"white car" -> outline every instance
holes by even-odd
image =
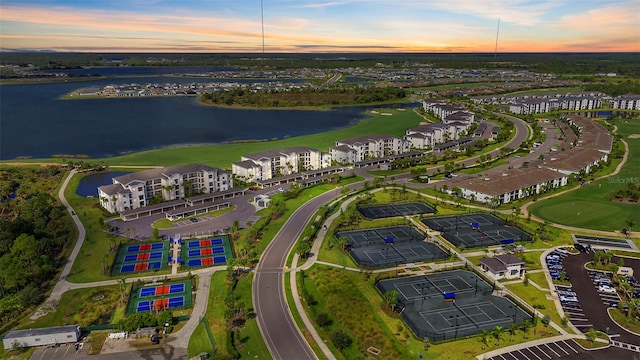
[[[607,285],[602,285],[598,286],[598,291],[610,294],[615,294],[617,293],[615,289],[615,288],[612,287]]]
[[[576,296],[567,296],[561,295],[560,297],[560,301],[563,302],[578,302],[578,300]]]

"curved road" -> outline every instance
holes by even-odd
[[[260,331],[271,354],[274,359],[318,359],[301,333],[291,314],[284,289],[284,267],[289,253],[308,222],[320,206],[335,198],[337,193],[334,189],[310,200],[293,213],[273,239],[262,255],[255,272],[253,283],[253,302]],[[514,123],[516,131],[514,138],[505,145],[515,149],[530,136],[528,125],[520,119],[513,117],[507,117]],[[479,156],[462,161],[465,164],[472,164]],[[361,171],[357,171],[358,175],[365,175],[365,178],[370,178],[370,174],[365,174]],[[495,149],[491,155],[499,155],[499,149]],[[356,183],[348,185],[353,189],[361,183]],[[406,176],[401,175],[396,177],[398,181]]]
[[[335,197],[337,191],[331,190],[314,198],[297,209],[287,221],[273,239],[262,255],[255,272],[253,283],[253,301],[261,334],[274,359],[318,359],[301,333],[292,317],[287,301],[284,286],[284,266],[289,253],[308,222],[319,207]]]

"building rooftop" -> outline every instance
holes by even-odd
[[[136,172],[112,178],[116,181],[122,184],[128,184],[134,181],[139,181],[144,182],[148,180],[160,178],[164,176],[167,176],[178,173],[180,174],[197,172],[205,170],[210,171],[215,170],[214,168],[201,164],[190,164],[186,165],[180,165],[163,168],[152,169]]]
[[[501,176],[488,178],[474,178],[460,183],[458,187],[484,194],[492,196],[497,196],[521,189],[526,188],[566,176],[559,172],[544,168],[520,168],[506,171]]]
[[[79,332],[79,325],[69,325],[53,327],[18,330],[8,332],[4,337],[4,339],[10,339],[24,337],[39,336],[43,336],[51,334],[56,334],[74,332]]]
[[[297,146],[293,147],[289,147],[276,149],[271,149],[260,152],[249,154],[244,155],[241,157],[254,160],[259,160],[265,158],[272,158],[279,157],[284,154],[285,155],[293,153],[314,152],[319,150],[308,147],[302,146]]]
[[[120,183],[116,184],[112,184],[100,186],[97,188],[99,189],[106,194],[110,196],[115,195],[122,193],[130,192],[131,191],[125,189]]]

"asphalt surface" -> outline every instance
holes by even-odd
[[[552,359],[575,360],[621,360],[625,359],[632,360],[640,359],[640,354],[632,351],[613,347],[597,350],[585,350],[573,341],[568,340],[533,346],[515,350],[510,352],[491,357],[489,360],[543,360]]]
[[[593,254],[580,253],[579,255],[570,255],[564,258],[563,265],[570,278],[572,289],[576,294],[584,313],[595,330],[601,331],[614,336],[615,340],[631,344],[640,344],[640,337],[627,331],[616,324],[609,316],[607,311],[608,305],[603,302],[596,288],[584,267],[585,264],[593,260]],[[631,259],[624,259],[626,261]]]
[[[266,344],[274,359],[316,359],[316,356],[300,332],[291,315],[284,290],[284,266],[287,257],[306,224],[321,205],[325,204],[336,196],[336,192],[332,190],[314,198],[296,210],[274,238],[264,252],[256,269],[253,284],[253,300],[259,327]]]

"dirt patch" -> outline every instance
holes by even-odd
[[[640,134],[632,134],[627,137],[630,139],[638,139],[640,138]]]
[[[157,348],[162,347],[163,341],[158,345],[152,344],[149,337],[145,337],[141,338],[112,339],[107,338],[105,341],[99,354],[105,354],[123,352],[134,351],[148,349],[153,349]]]
[[[615,198],[611,198],[610,201],[616,203],[626,203],[637,204],[638,202],[638,200],[634,200],[630,198],[619,198],[613,197]]]

